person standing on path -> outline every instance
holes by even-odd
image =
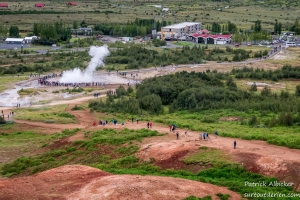
[[[218,132],[216,130],[215,135],[216,139],[218,136]]]
[[[179,139],[179,132],[177,130],[176,134],[176,138]]]
[[[236,141],[234,141],[234,149],[236,149]]]
[[[188,129],[185,129],[185,137],[188,137],[188,131],[187,133]]]
[[[149,122],[150,128],[152,128],[152,121]]]
[[[138,125],[138,120],[139,122],[138,117],[136,120],[136,121]]]
[[[132,116],[132,124],[134,122],[134,118]]]
[[[150,125],[149,121],[147,124],[147,128],[149,129]]]
[[[169,129],[170,127],[170,132],[172,132],[172,125],[170,125],[170,126]]]

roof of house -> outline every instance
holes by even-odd
[[[184,23],[175,24],[163,27],[164,28],[170,28],[168,29],[177,28],[184,28],[188,26],[197,25],[195,24],[200,24],[200,22],[182,22]]]
[[[0,3],[0,7],[8,7],[8,3]]]
[[[30,37],[25,37],[25,40],[32,40],[34,37],[36,40],[37,36],[32,36]]]
[[[92,28],[80,28],[77,30],[85,30],[92,31]]]
[[[68,5],[76,5],[78,3],[74,2],[67,2]]]
[[[12,42],[23,42],[24,40],[24,38],[8,38],[4,41],[9,42],[7,41]]]
[[[46,5],[43,3],[36,3],[35,6],[38,7],[44,7]]]
[[[209,38],[218,39],[216,38],[224,39],[228,39],[232,37],[232,34],[225,35],[217,34],[194,34],[191,36],[196,37]]]

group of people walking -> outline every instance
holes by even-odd
[[[98,125],[103,125],[104,126],[109,123],[108,120],[99,120]],[[116,119],[112,119],[111,122],[115,125],[119,124],[118,123],[118,121]],[[97,123],[95,120],[93,123],[93,126],[96,126],[97,124]],[[122,125],[124,125],[124,122],[122,122]]]
[[[150,122],[147,122],[147,128],[152,128],[152,121],[148,121]]]
[[[38,79],[38,83],[41,85],[48,86],[53,86],[70,87],[76,87],[97,86],[103,86],[105,89],[105,83],[101,82],[90,82],[72,83],[64,83],[57,81],[50,81],[49,79],[55,78],[58,77],[62,77],[63,73],[62,71],[60,74],[56,74],[54,73],[41,77]]]
[[[96,93],[94,93],[94,97],[99,97],[100,96],[100,92]]]
[[[10,111],[8,115],[7,113],[7,120],[8,120],[14,115],[14,111]],[[1,110],[1,115],[3,119],[5,119],[5,115],[3,110]]]
[[[206,132],[202,133],[199,133],[199,140],[204,140],[208,141],[210,138],[209,134]],[[177,127],[173,125],[170,125],[170,132],[174,132],[175,131]],[[177,132],[176,130],[175,135],[177,140],[178,140],[180,135],[178,130]],[[189,137],[188,134],[188,129],[185,129],[184,135],[185,137]],[[235,148],[236,150],[237,144],[236,139],[233,143],[234,150]],[[219,135],[219,134],[217,131],[213,134],[215,134],[215,138],[217,139]]]

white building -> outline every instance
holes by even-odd
[[[25,37],[25,43],[31,43],[33,39],[37,39],[37,36],[32,36],[30,37]]]
[[[4,41],[8,44],[24,44],[25,40],[24,38],[8,38]]]
[[[184,23],[175,24],[167,26],[161,28],[161,39],[178,39],[185,38],[191,34],[192,34],[202,29],[202,24],[199,22],[182,22]]]

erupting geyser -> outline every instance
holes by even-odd
[[[59,82],[66,83],[74,83],[89,82],[93,82],[93,74],[97,67],[102,67],[104,64],[103,60],[106,59],[104,58],[110,54],[107,45],[99,47],[95,46],[91,46],[90,48],[89,55],[92,57],[87,68],[83,71],[82,71],[78,68],[76,68],[72,70],[65,71],[59,81]]]

